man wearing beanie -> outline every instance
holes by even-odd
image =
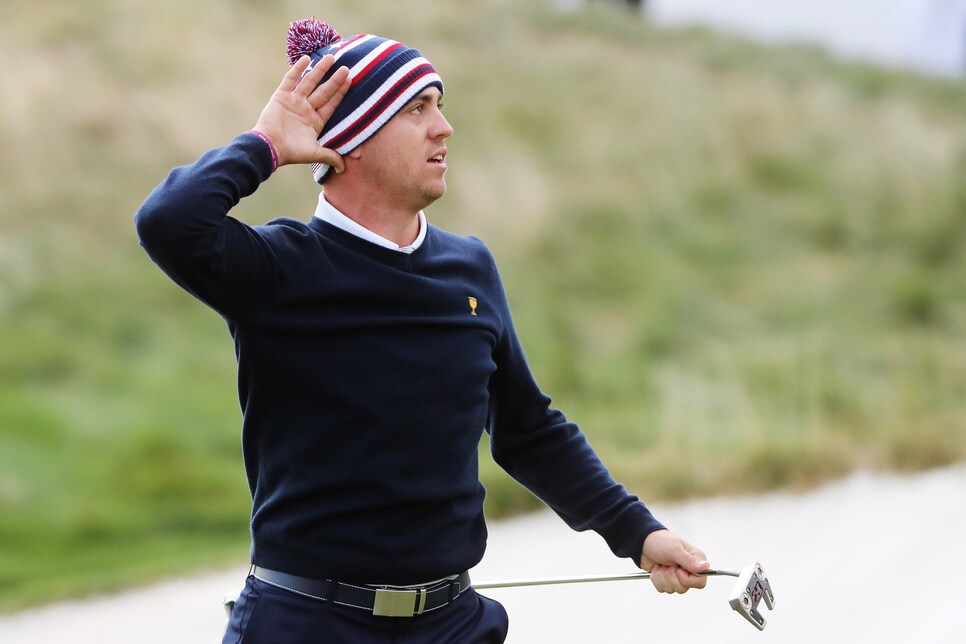
[[[535,383],[513,324],[499,275],[490,252],[478,239],[455,236],[429,224],[422,210],[444,194],[448,137],[454,132],[442,112],[443,82],[434,67],[419,52],[393,40],[366,34],[344,39],[326,23],[310,20],[293,23],[289,36],[290,68],[252,129],[186,167],[175,168],[134,215],[142,247],[171,279],[224,317],[236,347],[244,461],[252,496],[252,572],[231,614],[224,642],[504,642],[508,618],[501,605],[474,592],[467,571],[480,561],[485,550],[484,490],[478,478],[477,444],[486,430],[495,461],[545,502],[574,529],[597,531],[615,554],[651,571],[656,589],[674,594],[705,586],[705,554],[659,524],[642,502],[613,480],[576,425],[569,422]],[[228,216],[231,209],[282,166],[306,163],[323,190],[311,220],[276,219],[255,228]]]

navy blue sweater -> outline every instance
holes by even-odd
[[[534,381],[513,325],[496,264],[483,243],[429,226],[425,242],[410,255],[376,246],[313,217],[309,224],[282,218],[254,228],[228,216],[228,211],[272,174],[268,147],[255,136],[244,134],[225,147],[209,151],[191,166],[176,168],[150,195],[134,217],[143,248],[174,281],[226,318],[238,358],[238,388],[243,417],[243,456],[253,500],[251,523],[253,564],[294,574],[366,583],[410,584],[458,573],[480,562],[487,541],[476,447],[485,428],[495,461],[550,506],[575,530],[597,530],[617,555],[638,561],[645,535],[662,527],[639,500],[612,479],[577,427],[556,410]]]

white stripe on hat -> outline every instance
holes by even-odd
[[[372,39],[379,37],[371,34],[364,34],[354,40],[338,45],[337,51],[333,54],[336,61],[346,53]]]
[[[334,58],[333,67],[344,54],[372,39],[378,37],[370,34],[363,34],[350,41],[341,41],[338,43],[334,43],[335,47],[335,51],[331,52]],[[301,76],[308,74],[320,59],[311,62],[307,69],[303,72]],[[350,68],[350,76],[352,76],[352,68]]]
[[[375,59],[388,49],[400,45],[397,41],[387,40],[375,48],[350,68],[349,77],[354,80],[358,74],[368,66]]]

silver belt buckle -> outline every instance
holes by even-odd
[[[396,589],[380,588],[375,590],[375,598],[373,609],[373,616],[402,617],[410,617],[421,614],[425,606],[426,594],[425,589]]]

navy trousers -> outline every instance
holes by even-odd
[[[250,576],[232,612],[222,644],[429,644],[499,644],[505,641],[508,628],[508,616],[502,605],[469,588],[449,605],[431,612],[409,618],[374,616],[365,611],[310,598],[276,587]]]

